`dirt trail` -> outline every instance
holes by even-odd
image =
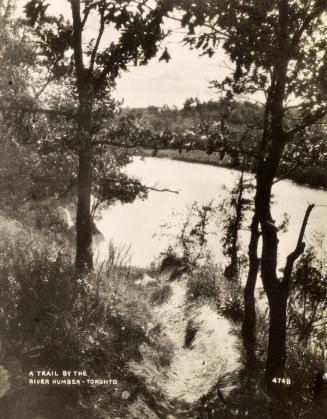
[[[193,307],[187,307],[186,302],[187,279],[183,279],[170,283],[173,293],[171,298],[163,305],[155,309],[155,315],[163,326],[163,330],[175,345],[175,354],[171,365],[167,373],[168,378],[163,389],[169,398],[190,403],[197,401],[215,384],[220,376],[236,371],[239,367],[239,355],[236,348],[237,338],[231,334],[231,326],[229,321],[219,315],[208,305]],[[189,349],[184,347],[186,326],[190,318],[198,330]]]

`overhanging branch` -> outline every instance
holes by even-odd
[[[301,132],[302,131],[306,128],[316,123],[327,115],[327,107],[323,107],[315,112],[316,113],[309,114],[302,119],[302,122],[292,129],[287,132],[286,133],[286,141],[287,141],[291,140],[294,135]]]
[[[71,119],[77,118],[77,114],[72,112],[67,111],[63,111],[52,109],[48,109],[37,107],[29,107],[17,105],[13,105],[5,106],[0,104],[0,110],[3,111],[13,110],[13,111],[29,113],[34,114],[41,114],[55,116],[60,116],[67,117]]]

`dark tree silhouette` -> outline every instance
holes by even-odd
[[[76,268],[81,271],[93,268],[92,245],[91,201],[92,177],[92,161],[96,136],[99,131],[102,119],[111,115],[113,106],[110,96],[111,91],[120,72],[126,70],[128,65],[145,65],[158,51],[160,42],[166,35],[161,28],[163,17],[171,6],[170,2],[156,2],[153,10],[148,10],[146,3],[142,4],[132,1],[108,2],[104,0],[96,1],[88,0],[83,2],[79,0],[70,0],[71,18],[68,22],[62,16],[54,17],[47,14],[47,3],[42,0],[30,0],[25,7],[27,21],[33,28],[33,32],[37,42],[39,54],[45,67],[51,70],[52,76],[58,81],[69,78],[70,84],[69,89],[71,102],[68,110],[63,106],[52,109],[48,109],[32,107],[27,111],[58,116],[66,116],[72,118],[75,129],[73,142],[78,158],[78,191],[76,229]],[[85,33],[90,17],[98,23],[98,32],[94,39],[86,40]],[[107,36],[109,29],[116,29],[118,33],[117,39],[113,40]],[[113,141],[111,145],[119,145]],[[107,139],[107,146],[111,141]]]
[[[258,272],[260,268],[263,285],[269,301],[270,317],[270,326],[265,380],[268,390],[272,390],[272,377],[283,377],[286,358],[286,309],[289,292],[289,283],[294,263],[304,250],[302,239],[308,218],[313,207],[310,205],[305,216],[298,242],[293,252],[287,257],[282,278],[278,276],[277,263],[278,231],[271,212],[271,202],[272,190],[286,147],[305,134],[307,128],[323,119],[327,112],[327,93],[326,18],[327,4],[326,0],[296,1],[287,0],[238,2],[228,0],[191,2],[181,0],[180,5],[186,12],[182,23],[190,29],[189,42],[191,46],[203,49],[205,53],[212,55],[217,44],[221,43],[234,65],[234,72],[221,83],[215,83],[216,87],[225,90],[228,97],[264,92],[264,109],[261,134],[257,149],[255,210],[251,226],[251,238],[249,248],[249,272],[244,294],[245,300],[245,312],[243,330],[244,341],[248,359],[251,365],[254,358],[255,340],[255,310],[254,291]],[[257,254],[260,234],[262,238],[261,256]],[[206,31],[196,29],[205,26]]]

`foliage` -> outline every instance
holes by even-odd
[[[229,77],[220,85],[232,95],[237,94],[252,93],[258,89],[267,89],[272,62],[277,60],[276,52],[280,46],[280,39],[276,34],[276,19],[279,11],[277,2],[263,3],[255,0],[246,6],[243,2],[236,4],[228,0],[217,2],[211,0],[191,3],[181,0],[180,4],[185,11],[182,24],[189,28],[190,35],[195,34],[195,29],[202,25],[207,24],[210,29],[206,32],[202,31],[198,36],[190,36],[188,41],[191,46],[202,50],[209,55],[215,52],[217,45],[221,43],[235,66],[233,77]],[[325,27],[322,15],[326,9],[323,1],[312,1],[307,5],[299,1],[288,1],[289,30],[295,36],[289,46],[291,48],[288,52],[291,57],[287,95],[300,94],[309,104],[316,100],[323,100],[325,90],[325,62],[320,59],[320,51],[325,49]]]
[[[202,102],[197,99],[189,98],[185,100],[183,108],[179,109],[172,107],[165,106],[161,107],[150,106],[142,109],[134,108],[122,111],[128,115],[132,115],[144,119],[151,128],[156,131],[169,131],[178,134],[182,134],[187,130],[192,130],[197,126],[206,121],[211,123],[223,119],[230,125],[239,129],[245,125],[253,123],[253,119],[258,119],[258,114],[262,113],[260,106],[247,102],[227,101],[223,98],[219,100],[211,100],[207,102]]]
[[[157,287],[156,288],[152,293],[151,296],[151,300],[152,304],[156,305],[160,305],[166,303],[172,295],[172,290],[170,285],[169,284],[165,284],[165,285]]]
[[[244,309],[243,308],[243,290],[242,285],[238,282],[227,280],[223,275],[220,288],[220,297],[218,309],[220,313],[235,322],[238,323],[242,321]]]
[[[198,300],[196,299],[208,300],[216,305],[220,299],[221,291],[220,287],[221,275],[222,275],[216,264],[213,263],[208,260],[203,264],[204,265],[193,271],[188,281],[187,297],[191,301]]]
[[[165,368],[169,367],[173,359],[174,355],[174,345],[166,336],[160,335],[156,338],[155,345],[155,349],[154,353],[155,359],[155,363],[158,367]]]
[[[36,243],[31,243],[25,232],[18,235],[4,236],[1,241],[0,276],[2,282],[0,295],[2,308],[0,321],[2,341],[3,363],[11,375],[12,392],[7,405],[3,402],[2,409],[15,409],[19,403],[24,403],[17,389],[25,385],[28,370],[85,370],[90,378],[109,378],[118,380],[117,386],[101,387],[48,388],[50,406],[46,407],[37,400],[33,407],[26,405],[25,409],[36,409],[32,413],[52,417],[51,403],[57,403],[56,413],[68,418],[72,408],[75,417],[103,418],[110,412],[123,413],[128,404],[121,404],[121,391],[128,389],[133,399],[142,388],[142,384],[137,385],[138,380],[129,370],[129,361],[141,362],[142,358],[139,348],[144,343],[158,353],[158,363],[166,367],[173,354],[169,342],[160,338],[155,329],[149,335],[148,326],[150,321],[149,304],[147,297],[126,278],[126,269],[124,264],[116,267],[109,262],[88,276],[77,278],[71,254],[63,249],[59,252],[55,246],[40,249]],[[31,388],[26,389],[32,401],[43,395]]]
[[[75,167],[68,176],[70,189],[77,188],[76,245],[76,265],[80,270],[93,268],[92,241],[92,214],[102,202],[111,203],[116,200],[131,202],[138,196],[146,197],[146,190],[138,180],[129,178],[119,171],[125,165],[120,161],[112,172],[108,171],[106,164],[111,158],[111,150],[107,151],[101,136],[109,118],[114,116],[117,103],[110,97],[117,78],[131,64],[145,65],[159,50],[161,40],[167,35],[162,29],[163,18],[173,6],[171,2],[157,2],[153,11],[147,3],[125,1],[114,4],[106,1],[90,1],[84,2],[77,0],[70,3],[72,15],[70,21],[61,16],[49,16],[48,5],[44,0],[30,0],[25,3],[25,19],[12,19],[15,28],[21,26],[28,34],[29,45],[32,59],[25,65],[27,73],[34,76],[24,78],[32,82],[23,85],[23,95],[11,94],[10,88],[4,86],[2,96],[9,95],[11,100],[1,107],[3,113],[9,112],[21,115],[20,127],[27,124],[29,128],[27,137],[40,140],[44,155],[51,154],[56,155],[57,168],[70,166],[60,159],[60,153],[74,156]],[[90,23],[90,16],[100,24],[96,36],[91,39],[85,39],[85,29]],[[98,201],[92,211],[90,203],[92,192]],[[34,127],[44,121],[44,130],[40,132]],[[113,140],[108,145],[108,137],[105,145],[116,147],[120,145]],[[14,30],[10,25],[6,28],[10,37]],[[0,53],[6,58],[7,49],[3,47]],[[161,58],[168,60],[169,55],[166,51]],[[113,31],[118,35],[114,38],[110,35]],[[30,88],[34,85],[41,87],[36,89]],[[7,9],[3,19],[7,19]],[[115,135],[114,129],[110,134]]]
[[[308,341],[309,337],[313,338],[323,329],[327,311],[327,295],[326,272],[324,264],[324,260],[321,260],[317,252],[313,247],[309,247],[299,260],[294,271],[291,291],[288,305],[289,327],[294,334],[301,340]],[[323,246],[323,241],[320,245]]]
[[[288,359],[286,369],[286,373],[292,380],[291,390],[286,396],[288,402],[291,403],[294,412],[297,417],[313,407],[315,388],[315,384],[317,376],[320,373],[324,363],[320,357],[312,353],[306,343],[300,342],[296,339],[291,338],[288,342]]]
[[[163,253],[164,256],[174,258],[181,261],[187,269],[195,268],[205,259],[208,253],[207,245],[208,241],[208,237],[210,233],[208,229],[210,225],[211,218],[214,213],[215,209],[212,202],[210,202],[201,206],[195,201],[187,210],[185,219],[179,232],[174,237],[175,245],[169,247],[166,252]],[[169,231],[172,226],[168,224],[162,226]]]
[[[243,170],[227,198],[220,204],[219,213],[222,214],[222,225],[223,235],[222,237],[223,253],[228,259],[228,263],[224,270],[225,277],[231,280],[241,280],[241,268],[245,268],[246,260],[245,256],[241,252],[240,232],[244,227],[245,221],[247,221],[249,211],[252,209],[253,201],[249,195],[253,190],[254,187],[250,179],[247,179]]]
[[[203,264],[191,273],[188,281],[187,298],[191,301],[199,300],[204,302],[208,302],[214,306],[218,312],[236,322],[241,322],[243,315],[243,293],[241,284],[237,281],[230,281],[224,274],[220,266],[210,260],[208,257]]]
[[[326,49],[326,18],[327,6],[325,1],[313,0],[308,2],[285,0],[266,2],[254,0],[249,3],[226,0],[218,1],[191,2],[181,0],[180,4],[185,11],[183,22],[184,26],[188,27],[190,36],[187,41],[190,45],[202,50],[210,56],[214,54],[218,44],[222,44],[233,65],[232,73],[221,82],[214,82],[213,85],[226,93],[227,99],[264,92],[264,110],[260,129],[246,131],[244,135],[254,135],[257,139],[257,147],[254,154],[256,181],[255,208],[251,225],[251,238],[249,246],[249,274],[247,278],[244,326],[247,330],[243,337],[249,360],[253,360],[255,327],[254,293],[259,265],[258,255],[259,238],[262,234],[262,249],[260,263],[262,281],[269,300],[270,318],[270,328],[265,378],[265,386],[272,396],[275,390],[272,384],[273,376],[284,375],[286,355],[286,313],[292,273],[294,264],[304,251],[304,233],[313,205],[308,206],[296,248],[288,255],[283,274],[283,279],[279,278],[277,270],[278,238],[278,230],[272,215],[271,206],[273,185],[279,173],[286,147],[290,143],[295,143],[298,138],[304,137],[308,128],[319,122],[327,115],[326,88],[327,60],[323,59]],[[210,29],[195,37],[195,28],[205,25]],[[242,154],[249,154],[249,150],[245,149]]]

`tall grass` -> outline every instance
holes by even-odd
[[[66,248],[59,249],[52,242],[45,246],[31,240],[28,234],[22,233],[0,236],[0,320],[2,363],[11,375],[12,390],[0,400],[1,418],[44,416],[48,418],[104,418],[110,415],[125,417],[128,407],[142,387],[142,383],[129,369],[130,362],[142,362],[141,346],[146,343],[152,351],[158,350],[162,364],[166,365],[171,357],[168,342],[163,342],[155,328],[149,333],[151,319],[149,296],[134,284],[126,252],[111,246],[108,259],[93,272],[83,277],[75,273],[72,253]],[[117,386],[95,387],[32,387],[27,384],[28,372],[38,370],[66,370],[87,371],[88,378],[109,378],[118,380]],[[128,391],[131,395],[129,400],[122,402],[122,391]],[[45,398],[49,401],[47,406],[41,401]],[[22,388],[28,397],[21,394]]]

